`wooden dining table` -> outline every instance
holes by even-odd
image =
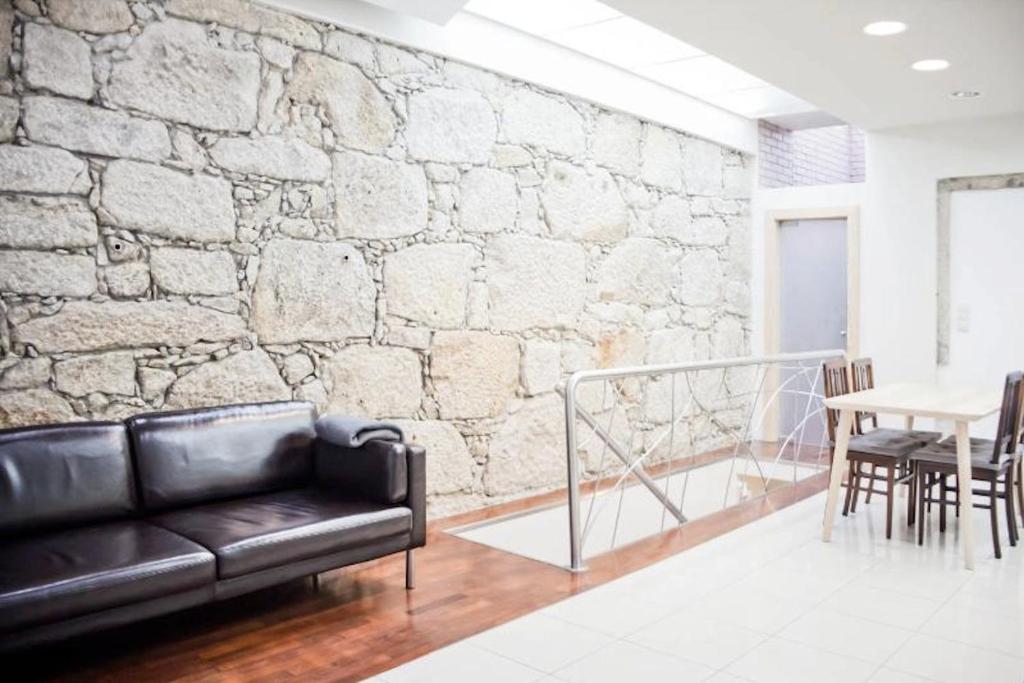
[[[824,542],[830,541],[843,477],[848,468],[847,454],[855,413],[859,411],[904,416],[906,429],[912,429],[915,416],[954,422],[957,448],[958,478],[962,490],[971,491],[972,473],[969,425],[999,411],[1002,397],[999,391],[981,390],[931,383],[896,383],[825,399],[826,407],[840,411],[822,536]],[[972,495],[963,495],[959,499],[960,525],[962,530],[964,561],[967,569],[974,569],[974,546],[972,516]]]

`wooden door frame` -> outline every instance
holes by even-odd
[[[859,353],[860,341],[860,210],[858,206],[767,210],[764,231],[764,266],[763,351],[765,356],[780,353],[781,307],[779,231],[783,221],[842,219],[846,221],[847,289],[847,330],[845,351],[848,358],[856,358]],[[778,426],[777,406],[773,403],[766,411],[763,426],[764,439],[771,440],[777,438]],[[778,384],[778,373],[772,370],[766,378],[766,396],[772,396]]]

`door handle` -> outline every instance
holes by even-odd
[[[840,336],[846,337],[847,335],[847,331],[845,330],[841,330],[840,332]]]

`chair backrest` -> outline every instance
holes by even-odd
[[[1016,450],[1021,425],[1022,393],[1022,387],[1024,387],[1024,372],[1015,371],[1007,374],[1004,386],[1004,390],[1001,408],[991,462],[996,463],[1000,462],[1006,454],[1011,454]]]
[[[133,449],[140,502],[146,510],[158,510],[227,498],[289,488],[307,483],[312,477],[312,454],[315,435],[316,408],[309,402],[285,401],[136,415],[127,421]]]
[[[853,391],[858,392],[874,388],[873,367],[873,363],[871,358],[862,358],[851,361],[850,365]],[[857,412],[856,417],[856,423],[858,432],[863,433],[863,424],[865,420],[870,420],[872,427],[877,429],[878,425],[877,413],[872,412]]]
[[[847,367],[844,360],[837,359],[823,362],[822,369],[824,384],[824,392],[826,399],[850,393]],[[826,408],[826,420],[829,439],[834,443],[838,422],[838,411]]]

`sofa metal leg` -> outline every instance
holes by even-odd
[[[406,550],[405,582],[406,588],[410,590],[415,588],[415,568],[413,550]]]

